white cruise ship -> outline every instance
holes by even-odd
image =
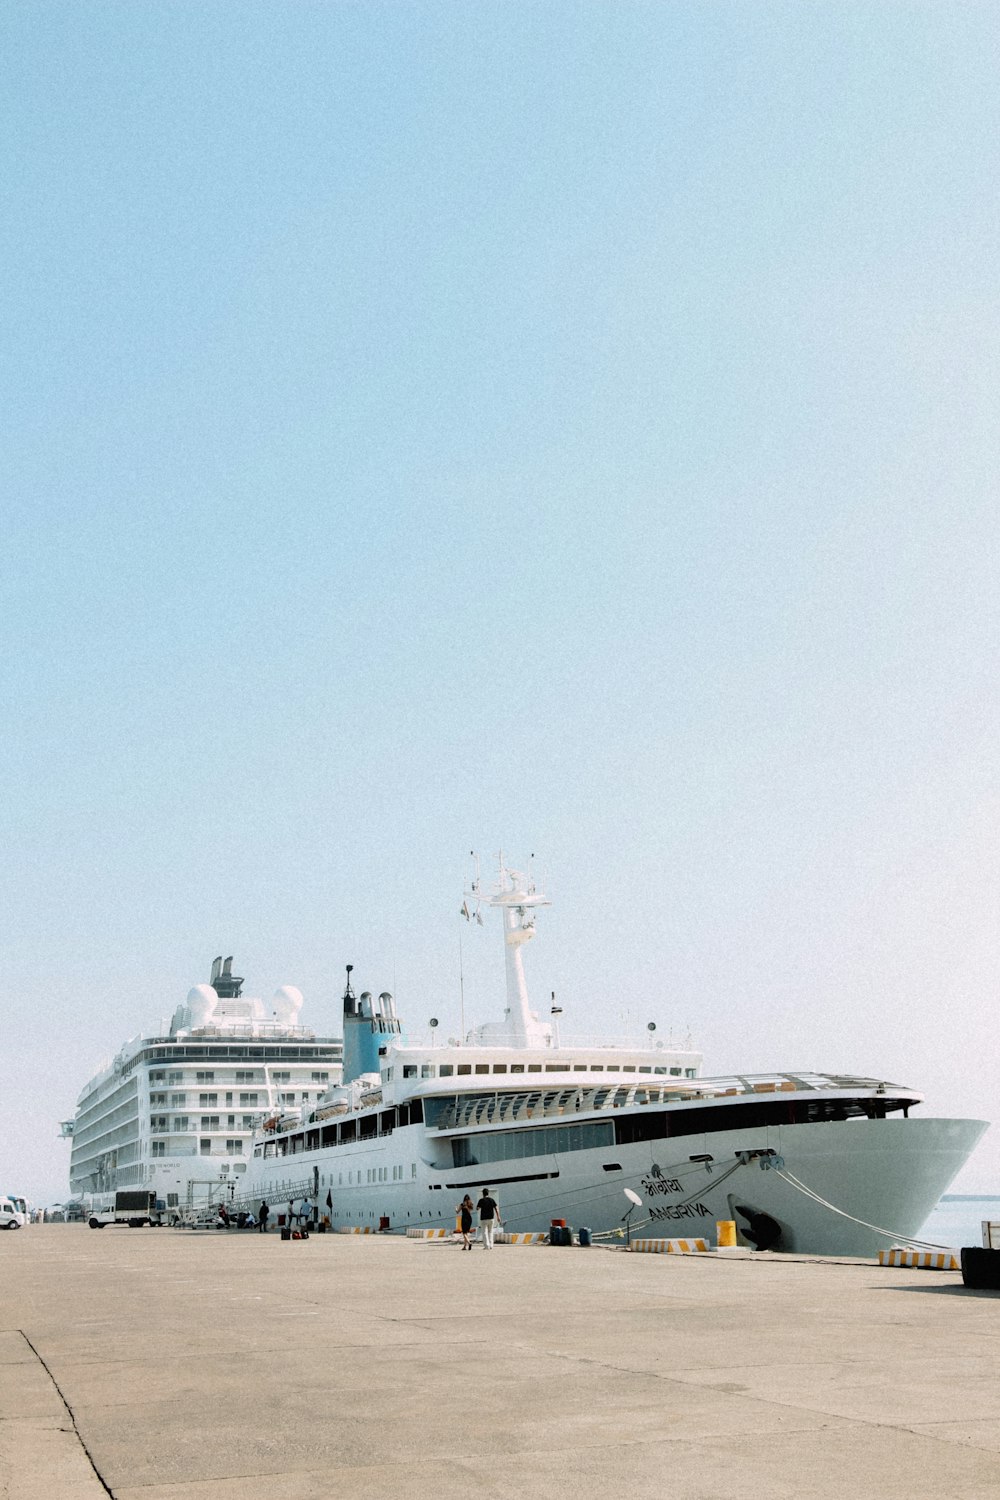
[[[403,1039],[391,995],[353,994],[350,967],[344,999],[344,1081],[312,1103],[263,1122],[237,1200],[250,1209],[263,1197],[279,1210],[304,1196],[338,1228],[453,1228],[458,1199],[491,1187],[508,1232],[545,1232],[555,1220],[603,1234],[616,1233],[634,1197],[632,1227],[654,1236],[713,1236],[716,1220],[735,1220],[741,1243],[761,1249],[866,1256],[897,1240],[913,1239],[987,1127],[983,1121],[919,1117],[920,1093],[883,1079],[797,1070],[703,1078],[699,1054],[658,1041],[654,1024],[644,1045],[616,1046],[558,1038],[556,1010],[545,1022],[529,1009],[521,951],[534,934],[537,909],[549,904],[529,879],[501,864],[499,886],[487,897],[475,880],[465,902],[499,909],[504,929],[508,1002],[502,1019],[445,1044],[408,1045]]]
[[[242,995],[243,979],[232,973],[232,957],[213,962],[210,984],[197,984],[177,1008],[165,1033],[134,1038],[81,1091],[74,1121],[63,1124],[63,1133],[71,1137],[70,1190],[90,1207],[108,1206],[117,1190],[139,1187],[154,1191],[170,1211],[231,1199],[246,1168],[254,1127],[288,1107],[307,1108],[341,1078],[342,1043],[337,1039],[321,1037],[298,1023],[304,997],[291,985],[280,986],[270,1003]]]

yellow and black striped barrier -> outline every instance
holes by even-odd
[[[961,1270],[961,1264],[956,1252],[952,1250],[934,1251],[922,1251],[897,1247],[878,1251],[878,1263],[882,1265],[903,1268],[913,1268],[943,1270]]]
[[[633,1238],[630,1247],[633,1252],[646,1253],[686,1254],[707,1253],[711,1248],[707,1240],[700,1238],[675,1238],[671,1239]]]

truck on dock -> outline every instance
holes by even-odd
[[[107,1224],[125,1224],[129,1227],[160,1227],[165,1221],[165,1203],[157,1198],[155,1192],[147,1190],[125,1190],[114,1193],[114,1203],[103,1207],[93,1206],[88,1219],[90,1229],[104,1228]]]

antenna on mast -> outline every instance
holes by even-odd
[[[474,917],[478,925],[483,926],[483,921],[480,910],[481,902],[481,875],[479,854],[472,849],[469,856],[475,860],[475,875],[466,894],[460,913],[469,921]],[[468,905],[468,897],[472,897],[475,909],[471,912]]]
[[[556,994],[554,990],[551,993],[551,1001],[550,1014],[552,1017],[552,1021],[554,1036],[554,1045],[558,1049],[560,1045],[559,1030],[559,1023],[558,1019],[562,1012],[562,1007],[556,1004]]]
[[[461,929],[459,929],[460,988],[460,1035],[462,1040],[465,1041],[464,987],[463,949],[462,944]]]

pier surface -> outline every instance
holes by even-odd
[[[393,1237],[314,1235],[306,1242],[282,1242],[277,1235],[40,1225],[0,1236],[0,1496],[14,1500],[243,1500],[250,1495],[275,1500],[416,1500],[453,1495],[622,1495],[704,1500],[733,1496],[996,1500],[1000,1481],[1000,1295],[964,1289],[960,1274],[765,1256],[743,1259],[634,1255],[597,1249],[497,1246],[492,1253]]]

